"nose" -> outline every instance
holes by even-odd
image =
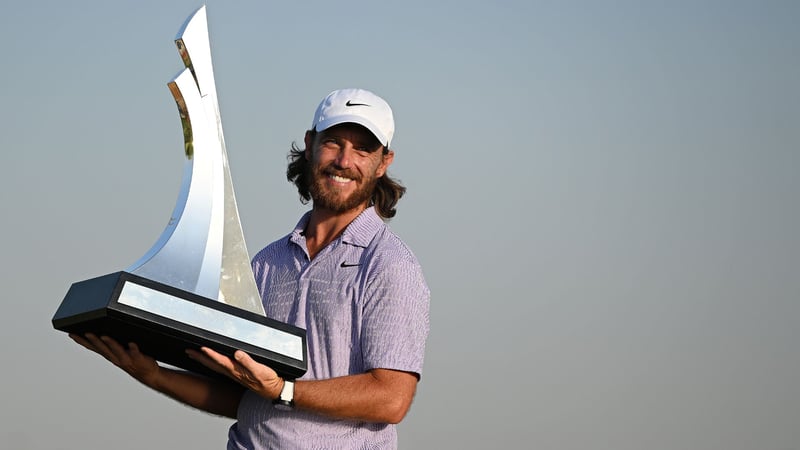
[[[340,168],[345,169],[349,168],[352,162],[353,145],[348,141],[344,141],[341,145],[337,154],[335,160],[336,165]]]

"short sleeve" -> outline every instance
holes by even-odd
[[[404,255],[398,258],[386,258],[387,264],[378,264],[369,279],[366,300],[364,304],[361,344],[365,369],[381,368],[413,372],[421,376],[425,350],[425,344],[429,330],[429,315],[430,293],[421,269],[414,256]]]

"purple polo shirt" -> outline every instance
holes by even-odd
[[[310,261],[303,232],[311,213],[303,215],[292,233],[262,249],[253,259],[252,266],[267,316],[306,329],[308,349],[308,372],[300,379],[324,379],[360,373],[376,368],[394,369],[421,374],[426,340],[429,328],[429,291],[418,262],[407,246],[393,233],[372,208],[368,208],[347,226],[342,234]],[[395,425],[348,420],[337,420],[298,410],[284,411],[273,408],[271,402],[248,390],[243,397],[238,410],[238,421],[230,428],[228,449],[390,449],[398,447]]]

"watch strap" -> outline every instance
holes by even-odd
[[[273,400],[273,404],[291,408],[294,406],[294,382],[289,380],[284,380],[284,384],[279,396]]]

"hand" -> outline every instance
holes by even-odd
[[[70,338],[79,344],[88,349],[99,354],[116,366],[120,368],[137,380],[148,386],[152,387],[156,386],[159,375],[160,368],[155,359],[141,353],[136,343],[128,343],[128,349],[126,349],[116,341],[110,337],[106,336],[98,337],[91,333],[87,333],[84,337],[76,334],[69,334]]]
[[[241,350],[235,351],[233,359],[206,347],[202,347],[199,352],[191,349],[186,351],[188,356],[215,371],[229,377],[245,387],[270,400],[278,398],[283,387],[284,381],[273,369],[254,360],[245,352]]]

